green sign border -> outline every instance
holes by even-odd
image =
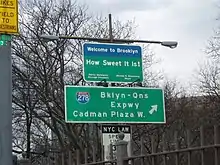
[[[101,82],[98,80],[87,80],[85,76],[85,71],[84,58],[85,60],[84,51],[84,44],[95,44],[99,45],[98,44],[104,45],[102,44],[109,45],[122,45],[124,46],[125,44],[109,43],[100,43],[90,42],[87,42],[83,43],[82,48],[82,54],[83,58],[82,60],[83,64],[82,62],[83,70],[83,79],[87,82],[91,83],[93,82],[97,83],[95,82]],[[144,80],[144,65],[143,61],[144,63],[143,56],[143,48],[141,46],[137,45],[127,45],[130,46],[139,46],[141,49],[141,59],[140,57],[142,70],[141,74],[142,78],[141,80],[140,78],[140,82],[143,82]],[[107,83],[132,83],[135,81],[125,81],[127,82],[121,81],[108,81],[106,80]]]
[[[156,121],[154,122],[150,121],[152,122],[148,122],[142,121],[144,122],[139,121],[137,122],[133,122],[127,121],[129,122],[121,121],[116,121],[118,122],[114,121],[68,121],[67,118],[67,114],[66,109],[67,111],[66,106],[67,108],[66,99],[66,89],[67,87],[82,88],[118,88],[131,89],[135,89],[133,90],[137,89],[137,87],[110,87],[94,86],[81,86],[69,85],[65,85],[64,88],[64,102],[65,110],[64,108],[65,114],[65,122],[68,123],[79,123],[77,124],[84,123],[91,123],[106,124],[110,123],[111,124],[116,124],[120,123],[118,124],[124,123],[137,124],[141,123],[139,124],[166,124],[166,112],[165,105],[164,90],[161,88],[150,88],[138,87],[139,90],[140,89],[147,89],[162,90],[163,101],[164,113],[164,121],[162,122],[158,122]]]

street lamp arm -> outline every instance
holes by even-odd
[[[110,42],[111,40],[108,38],[95,38],[85,37],[69,36],[59,36],[60,39],[70,39],[85,40],[91,41],[106,42]],[[149,43],[160,44],[163,42],[159,41],[154,41],[142,40],[138,40],[122,39],[112,39],[113,44],[114,43],[133,43],[137,42],[142,43]]]
[[[60,37],[59,36],[51,35],[41,35],[40,38],[42,38],[42,39],[50,41],[54,40],[58,40]]]
[[[165,46],[171,48],[176,48],[178,43],[175,41],[159,41],[145,40],[141,40],[119,39],[102,38],[83,37],[73,36],[62,36],[46,35],[41,35],[40,37],[46,40],[51,40],[66,39],[70,39],[83,40],[99,42],[110,43],[108,42],[117,43],[141,43],[158,44],[162,44],[160,45]]]

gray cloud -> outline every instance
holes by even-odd
[[[84,0],[80,2],[82,2],[86,3],[89,7],[89,10],[95,12],[111,12],[116,14],[117,13],[130,11],[131,12],[136,11],[155,10],[162,8],[168,7],[171,4],[172,0]]]

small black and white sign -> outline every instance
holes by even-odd
[[[130,149],[131,131],[131,126],[123,125],[102,125],[102,138],[104,149],[104,157],[106,161],[109,160],[110,160],[110,144],[112,144],[113,158],[114,160],[116,157],[116,146],[115,144],[118,139],[118,133],[123,132],[125,136],[123,140],[128,141],[128,156],[130,156]]]
[[[131,127],[130,126],[122,125],[102,125],[102,133],[118,133],[122,132],[127,133],[131,133]]]

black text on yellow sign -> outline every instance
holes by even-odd
[[[0,0],[0,34],[18,34],[18,0]]]

